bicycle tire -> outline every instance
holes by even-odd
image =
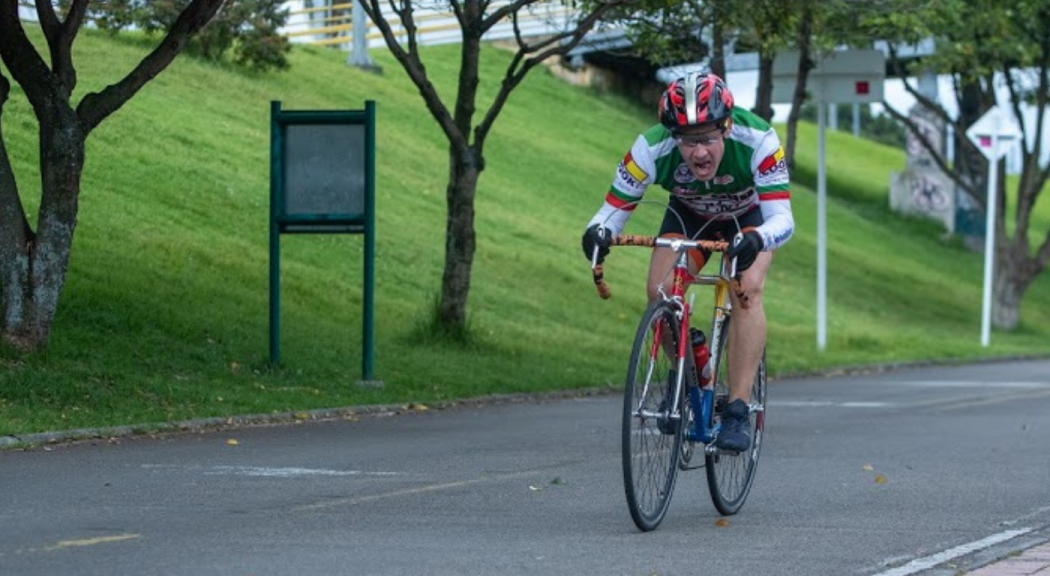
[[[632,349],[624,393],[622,428],[622,464],[626,499],[632,519],[641,531],[651,531],[660,524],[667,512],[677,477],[679,456],[685,428],[680,422],[666,419],[673,397],[677,362],[667,351],[677,349],[679,323],[673,307],[665,301],[656,301],[647,308],[639,325]],[[657,325],[662,335],[661,341],[675,346],[656,343]],[[651,351],[655,351],[655,358],[651,358]]]
[[[740,454],[724,453],[716,450],[705,452],[705,464],[708,487],[713,504],[720,513],[727,516],[735,514],[741,509],[748,495],[754,480],[763,437],[766,400],[766,360],[764,351],[752,385],[750,418],[752,433],[752,444],[749,450]],[[728,330],[730,319],[726,318],[722,328],[716,361],[715,388],[715,405],[708,425],[712,426],[720,420],[722,410],[728,401],[729,391],[727,361]]]

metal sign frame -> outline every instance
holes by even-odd
[[[807,88],[817,105],[818,113],[817,234],[817,295],[816,344],[819,351],[823,352],[827,346],[827,226],[826,145],[827,108],[829,103],[852,103],[879,102],[883,99],[885,72],[885,56],[877,50],[854,49],[827,53],[817,60],[816,67],[808,73]],[[800,55],[799,51],[785,51],[778,54],[773,64],[773,102],[789,102],[793,100],[794,89],[798,81],[797,72]]]
[[[365,110],[282,110],[280,101],[271,101],[271,131],[270,264],[270,324],[269,345],[271,366],[280,364],[280,234],[285,233],[339,233],[364,235],[364,262],[362,379],[367,382],[373,380],[375,253],[375,102],[370,100],[365,103]],[[323,166],[334,173],[343,168],[363,170],[360,210],[346,210],[344,206],[338,210],[316,209],[305,211],[290,210],[287,181],[290,172],[287,165],[288,128],[296,126],[363,126],[363,158],[351,159],[352,154],[346,154],[346,164]],[[336,149],[336,154],[347,152]],[[331,158],[320,158],[322,163]]]

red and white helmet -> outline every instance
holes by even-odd
[[[694,73],[670,83],[660,99],[659,110],[660,123],[672,131],[690,126],[724,122],[731,117],[734,100],[731,92],[721,78],[711,73]]]

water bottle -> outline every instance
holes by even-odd
[[[696,367],[699,372],[699,383],[700,387],[705,387],[711,384],[712,369],[709,362],[710,353],[705,334],[699,328],[690,327],[690,338]]]

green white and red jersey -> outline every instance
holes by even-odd
[[[614,235],[620,233],[649,186],[657,185],[668,191],[688,208],[703,218],[724,220],[739,216],[759,207],[764,221],[757,229],[764,241],[764,250],[773,250],[787,242],[795,228],[790,204],[789,175],[779,139],[770,125],[754,114],[742,108],[734,107],[732,128],[725,136],[725,152],[714,177],[708,181],[697,180],[693,175],[668,129],[659,124],[640,134],[619,165],[603,204],[587,226],[598,223],[610,229]]]

